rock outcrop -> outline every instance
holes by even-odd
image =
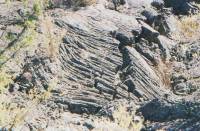
[[[24,29],[22,26],[26,19],[23,15],[23,7],[19,1],[11,4],[12,8],[8,11],[5,4],[0,5],[0,33],[1,38],[0,43],[1,47],[0,56],[6,56],[6,61],[0,57],[0,62],[1,66],[7,66],[10,72],[14,74],[13,83],[9,85],[9,92],[11,95],[16,94],[11,98],[18,101],[28,101],[30,93],[37,92],[36,94],[45,94],[45,98],[39,98],[39,102],[46,98],[46,92],[51,93],[50,97],[35,108],[36,113],[35,117],[39,117],[40,113],[49,118],[55,119],[59,118],[58,114],[63,111],[65,112],[69,111],[78,114],[85,114],[96,116],[102,115],[112,117],[112,111],[108,111],[107,107],[114,108],[117,102],[123,100],[127,104],[133,103],[139,107],[137,110],[134,106],[130,106],[136,110],[137,115],[141,115],[145,120],[144,124],[146,130],[155,130],[159,129],[176,130],[186,129],[193,130],[199,129],[199,108],[200,64],[199,59],[200,51],[199,38],[189,42],[184,39],[178,41],[175,36],[175,33],[179,32],[182,28],[176,23],[180,22],[179,15],[192,15],[197,14],[200,8],[196,5],[199,1],[179,0],[128,0],[124,3],[115,5],[115,10],[111,8],[114,1],[100,0],[95,4],[88,6],[79,7],[74,10],[75,6],[71,0],[56,1],[52,0],[51,6],[46,9],[44,17],[47,15],[51,18],[52,26],[52,33],[48,34],[50,38],[50,42],[46,44],[45,34],[39,17],[38,22],[33,29],[37,34],[36,45],[29,47],[19,45],[26,34],[27,27],[26,23]],[[56,43],[58,50],[54,56],[48,55],[48,48],[50,55],[53,51],[51,35],[62,38]],[[90,130],[95,129],[91,121],[85,121],[82,125]],[[30,125],[37,127],[41,122],[36,122],[29,117]],[[16,58],[21,60],[19,62],[12,60]],[[60,112],[54,116],[53,111]],[[17,48],[13,53],[12,47]],[[49,109],[48,114],[43,110]],[[43,124],[49,122],[45,119]],[[185,123],[180,126],[181,122]]]

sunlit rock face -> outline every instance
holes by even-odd
[[[4,95],[12,99],[12,103],[16,104],[19,107],[28,107],[33,104],[30,113],[27,118],[28,124],[24,122],[24,127],[29,128],[30,125],[37,130],[41,126],[45,127],[50,123],[50,127],[54,127],[62,123],[62,125],[71,123],[75,123],[83,128],[90,123],[89,127],[96,129],[94,124],[85,121],[97,116],[103,116],[113,119],[113,113],[119,103],[124,103],[128,111],[136,110],[136,115],[143,119],[145,124],[144,129],[149,130],[167,129],[172,130],[184,130],[186,126],[188,130],[194,130],[199,129],[199,105],[200,65],[199,60],[200,58],[199,31],[198,1],[176,0],[100,0],[83,6],[71,0],[51,0],[48,6],[45,6],[44,14],[37,17],[32,9],[33,5],[29,3],[27,8],[19,1],[15,1],[9,5],[0,2],[0,63],[2,67],[7,67],[6,71],[13,75],[11,78],[12,82],[8,85],[8,89]],[[187,19],[188,17],[192,24],[188,24]],[[82,117],[87,114],[90,118]],[[32,41],[31,45],[27,44]],[[76,118],[71,119],[72,116]]]

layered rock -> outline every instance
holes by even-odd
[[[200,78],[199,69],[200,65],[199,60],[199,47],[198,40],[191,43],[184,43],[180,44],[176,41],[170,38],[173,33],[177,31],[174,27],[179,28],[175,23],[180,20],[174,14],[178,15],[194,13],[199,9],[189,1],[152,0],[132,1],[128,0],[126,4],[119,5],[118,11],[108,9],[105,1],[98,1],[96,5],[86,7],[76,11],[69,9],[72,5],[71,1],[63,0],[53,4],[50,11],[45,12],[51,17],[55,27],[54,34],[61,34],[61,30],[65,32],[61,42],[59,40],[59,51],[55,59],[51,58],[41,46],[41,37],[38,37],[38,45],[31,55],[24,51],[18,54],[23,61],[17,76],[14,80],[9,89],[10,92],[22,95],[30,94],[31,90],[35,90],[39,93],[51,91],[52,95],[45,104],[43,103],[39,106],[60,112],[62,110],[80,114],[86,113],[90,114],[112,116],[107,107],[114,107],[116,101],[123,101],[133,103],[137,105],[142,105],[138,112],[141,112],[145,119],[151,123],[146,123],[147,129],[158,129],[166,127],[166,129],[184,129],[185,126],[191,126],[187,129],[198,129],[198,122],[194,115],[199,116],[199,76]],[[17,21],[15,15],[20,15],[20,21],[23,21],[23,10],[18,10],[18,6],[14,10],[19,12],[9,19],[4,15],[0,22],[4,26],[16,25],[11,21]],[[14,45],[9,41],[3,47],[4,50]],[[51,81],[57,77],[56,86],[52,88]],[[44,35],[42,29],[35,29],[40,35]],[[181,126],[177,126],[182,122],[186,123]],[[18,37],[19,32],[15,33]],[[84,125],[89,126],[86,122]],[[194,122],[191,125],[190,121]]]
[[[113,99],[128,98],[128,89],[133,87],[125,81],[129,81],[136,85],[131,94],[130,98],[136,102],[142,99],[147,100],[155,98],[158,98],[164,94],[164,88],[159,78],[154,70],[154,67],[150,66],[142,55],[131,46],[135,43],[136,36],[131,32],[140,32],[143,30],[134,17],[121,14],[116,12],[101,8],[101,13],[97,8],[84,11],[79,11],[75,13],[69,13],[67,16],[55,19],[55,23],[60,27],[66,29],[68,33],[66,35],[63,39],[63,42],[60,47],[60,59],[64,73],[63,84],[61,88],[69,92],[68,97],[57,98],[56,103],[68,104],[72,111],[77,111],[73,108],[79,108],[78,113],[83,112],[86,107],[88,109],[94,107],[98,109]],[[78,21],[84,19],[84,22]],[[114,18],[113,13],[116,14]],[[83,110],[81,110],[82,106]]]

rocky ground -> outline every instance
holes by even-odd
[[[70,130],[78,131],[81,130],[101,130],[105,131],[126,130],[136,131],[142,130],[146,131],[163,130],[177,130],[198,131],[200,128],[199,116],[200,117],[199,89],[200,85],[200,37],[199,33],[200,29],[199,0],[96,0],[89,1],[85,0],[46,0],[42,1],[36,0],[0,0],[0,97],[0,127],[7,129],[11,129],[23,131],[30,130]]]

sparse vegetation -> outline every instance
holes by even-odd
[[[159,75],[160,75],[161,80],[165,87],[170,87],[171,85],[170,74],[171,76],[171,67],[170,63],[164,63],[163,61],[159,61],[157,66],[156,67],[156,71],[158,74]]]
[[[27,105],[28,106],[23,106],[23,107],[18,105],[17,103],[14,103],[10,100],[12,99],[7,99],[5,95],[1,95],[0,98],[0,127],[3,127],[10,130],[13,129],[14,129],[19,125],[24,122],[25,117],[26,117],[29,112],[30,111],[34,108],[32,107],[36,105],[35,101],[29,101]]]
[[[58,49],[58,44],[56,43],[56,39],[58,39],[54,36],[53,31],[53,25],[51,17],[47,16],[44,18],[44,25],[46,30],[46,34],[45,35],[47,39],[48,42],[46,43],[47,45],[47,49],[48,55],[51,57],[49,58],[54,58],[56,56]]]
[[[49,98],[51,94],[50,92],[51,90],[54,86],[55,82],[51,84],[47,91],[44,92],[40,94],[38,94],[38,92],[31,91],[33,92],[29,95],[30,101],[29,99],[30,106],[24,107],[20,107],[16,104],[10,104],[13,102],[9,101],[5,101],[5,95],[3,94],[5,91],[5,87],[9,85],[12,81],[11,76],[2,67],[4,66],[1,66],[0,75],[0,93],[1,91],[0,99],[0,127],[4,127],[8,129],[14,128],[22,123],[29,112],[33,109],[32,106],[35,106],[41,102]],[[7,49],[6,48],[6,52],[2,53],[0,56],[0,64],[4,63],[11,58],[11,56],[7,56],[7,52],[11,52],[14,53],[20,50],[25,47],[32,45],[36,39],[37,35],[37,33],[35,30],[36,26],[38,22],[38,18],[43,12],[42,13],[43,8],[42,4],[43,1],[36,0],[33,6],[33,10],[34,14],[33,15],[29,13],[27,14],[27,18],[25,19],[23,24],[19,25],[21,26],[25,29],[23,33],[13,45]],[[7,34],[6,38],[11,41],[15,39],[12,34]],[[22,4],[27,5],[27,0],[24,0]],[[12,2],[8,1],[7,1],[9,5]]]
[[[200,15],[198,13],[197,15],[191,16],[186,16],[180,19],[180,25],[181,33],[185,36],[183,37],[190,38],[194,38],[198,36],[199,34],[200,25],[199,23],[200,19]]]
[[[3,127],[1,126],[6,127],[11,123],[11,122],[14,118],[15,117],[10,115],[13,114],[11,115],[15,114],[11,111],[13,110],[9,103],[6,103],[2,101],[3,99],[1,95],[0,110],[1,110],[0,113],[0,126]],[[15,109],[16,113],[17,112],[19,111]]]
[[[42,10],[41,7],[42,9],[41,4],[38,0],[36,1],[35,2],[33,6],[33,10],[36,15],[40,15]]]
[[[8,84],[12,82],[11,75],[9,75],[9,74],[4,71],[6,70],[0,70],[0,93],[2,93],[2,91],[6,88],[4,87],[8,86]]]
[[[6,40],[7,38],[8,40],[13,41],[16,37],[13,33],[9,32],[8,32],[6,36]]]
[[[132,3],[119,0],[117,1],[107,0],[100,2],[95,7],[96,0],[3,0],[2,7],[0,22],[0,96],[0,130],[4,128],[7,130],[19,130],[19,128],[34,130],[50,130],[59,130],[58,128],[62,127],[66,130],[72,130],[78,127],[85,129],[97,131],[141,131],[144,125],[146,130],[159,127],[164,130],[163,126],[168,126],[165,128],[180,128],[175,125],[180,122],[181,126],[186,127],[185,122],[192,122],[199,107],[188,109],[183,106],[174,106],[175,102],[173,99],[178,98],[176,101],[192,101],[198,99],[199,87],[200,80],[198,70],[199,51],[200,15],[198,14],[190,16],[177,16],[173,14],[176,9],[173,6],[161,8],[167,3],[159,3],[154,7],[139,1],[136,6]],[[180,92],[183,90],[190,95],[188,99],[180,93],[173,93],[173,88]],[[176,34],[181,38],[178,42],[172,37],[170,41],[170,35]],[[116,11],[110,9],[116,4],[120,5],[120,10]],[[195,37],[194,42],[182,42],[182,38],[190,41]],[[132,102],[138,104],[139,108],[132,106]],[[163,28],[156,31],[154,25]],[[119,50],[119,44],[123,46],[123,50]],[[76,12],[72,9],[82,9]],[[103,117],[102,114],[110,116],[110,117]],[[126,76],[121,79],[120,74]],[[145,12],[143,17],[140,11]],[[133,46],[127,47],[130,42]],[[185,3],[186,8],[190,3]],[[177,27],[174,31],[171,27]],[[94,115],[97,112],[100,116]],[[117,106],[117,101],[121,103]],[[164,87],[170,87],[165,90]],[[191,7],[185,10],[193,7],[191,2]],[[190,115],[194,112],[194,116]]]
[[[53,23],[53,21],[51,17],[45,14],[44,18],[41,21],[41,26],[43,27],[45,43],[44,44],[48,55],[52,60],[56,60],[55,59],[57,55],[59,50],[59,46],[61,42],[64,35],[65,35],[65,31],[60,31],[55,33],[56,29],[55,31],[56,28]]]
[[[53,79],[49,82],[49,84],[47,90],[42,94],[38,97],[41,101],[43,101],[49,99],[51,97],[51,93],[52,89],[53,89],[57,86],[58,82],[58,80],[59,79],[55,78]]]
[[[1,68],[0,69],[0,97],[6,87],[11,83],[14,81],[12,79],[13,77],[8,71],[7,67],[5,66]]]
[[[0,55],[0,68],[3,63],[4,65],[4,62],[9,58],[3,55]]]
[[[28,103],[27,106],[23,107],[18,106],[18,104],[12,103],[11,100],[4,100],[6,96],[4,95],[0,95],[0,127],[6,127],[7,129],[11,129],[15,128],[19,125],[24,122],[24,120],[31,111],[40,103],[50,98],[51,94],[51,90],[57,85],[57,79],[52,79],[47,90],[48,91],[42,92],[44,93],[39,93],[33,88],[28,95],[29,100],[26,102]],[[9,79],[8,81],[9,76],[5,74],[3,74],[7,76],[6,78],[4,77],[5,78],[0,77],[0,85],[1,84],[4,84],[3,86],[10,83]],[[3,81],[3,83],[1,81],[2,79]],[[0,86],[1,88],[1,85]]]
[[[6,36],[6,37],[10,42],[7,47],[6,50],[2,51],[0,55],[0,67],[2,67],[10,58],[11,60],[12,55],[11,54],[7,52],[12,52],[13,55],[21,49],[27,46],[32,44],[34,41],[36,37],[37,33],[35,30],[37,22],[37,20],[33,15],[28,12],[27,11],[26,17],[28,18],[25,18],[23,23],[20,23],[20,27],[21,26],[24,28],[19,36],[15,36],[14,37],[12,33],[8,33]],[[7,55],[8,54],[9,54],[9,56]],[[25,2],[24,0],[23,2]],[[17,37],[17,39],[15,38]]]
[[[95,119],[94,121],[96,125],[100,125],[102,124],[106,126],[102,126],[98,127],[98,126],[93,130],[96,131],[103,131],[107,130],[112,131],[118,130],[133,131],[140,131],[143,127],[143,118],[139,117],[135,115],[135,111],[128,111],[126,105],[122,104],[121,103],[113,113],[113,117],[114,121],[111,120],[106,118]]]
[[[142,129],[143,125],[143,121],[142,119],[134,121],[135,113],[135,111],[131,112],[128,112],[126,106],[124,105],[120,105],[117,109],[113,114],[114,119],[115,123],[116,123],[121,127],[127,129],[131,131],[140,131]]]

